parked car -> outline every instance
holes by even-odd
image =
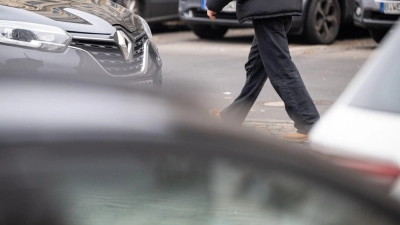
[[[137,224],[313,224],[395,225],[400,223],[400,205],[371,183],[365,181],[346,170],[326,163],[299,145],[284,145],[267,138],[260,138],[218,126],[205,119],[199,109],[176,97],[123,87],[70,80],[45,79],[5,75],[0,77],[0,156],[0,220],[6,224],[80,224],[84,225]]]
[[[132,12],[143,17],[150,25],[154,24],[159,23],[176,20],[179,20],[178,11],[178,4],[179,0],[112,0],[115,2],[127,8]]]
[[[352,22],[354,6],[354,0],[303,0],[303,16],[294,16],[290,32],[290,34],[297,35],[304,35],[309,42],[315,44],[329,44],[335,41],[337,35],[341,24],[347,22]],[[250,21],[243,24],[239,24],[236,14],[236,1],[234,0],[225,7],[222,12],[216,15],[216,21],[212,21],[207,17],[205,0],[180,0],[179,13],[181,20],[185,21],[197,36],[208,39],[222,38],[229,28],[246,27],[251,27],[252,25]]]
[[[356,9],[354,15],[354,24],[361,27],[368,29],[373,39],[378,43],[379,43],[390,29],[400,17],[400,1],[396,0],[381,1],[369,0],[356,0]]]
[[[140,83],[160,86],[162,81],[161,69],[162,65],[161,59],[156,47],[152,41],[152,35],[147,23],[143,19],[117,4],[110,1],[65,1],[61,0],[51,1],[34,1],[22,0],[16,1],[0,0],[0,74],[28,74],[32,76],[60,75],[86,77],[125,83]]]
[[[394,185],[393,189],[400,193],[399,185],[400,165],[400,143],[397,138],[400,130],[400,88],[400,66],[399,62],[400,54],[400,23],[368,61],[364,65],[340,97],[326,113],[311,131],[310,139],[317,147],[318,151],[342,166],[348,167],[361,172],[368,177]]]

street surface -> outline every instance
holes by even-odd
[[[163,60],[163,88],[168,91],[172,91],[189,98],[203,106],[205,110],[216,108],[222,109],[231,103],[240,92],[245,82],[245,71],[244,67],[252,41],[254,31],[251,29],[230,30],[224,39],[211,41],[199,39],[191,31],[185,30],[155,32],[154,39]],[[308,45],[297,36],[289,37],[289,46],[293,60],[297,66],[306,85],[319,111],[322,115],[337,98],[365,61],[377,46],[365,31],[350,26],[341,32],[339,39],[331,46],[319,45]],[[295,131],[284,109],[283,104],[268,80],[262,92],[247,118],[245,127],[251,127],[278,136],[288,131]]]

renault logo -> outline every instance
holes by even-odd
[[[133,46],[132,42],[129,38],[122,30],[118,30],[117,33],[117,41],[123,54],[126,61],[130,61],[133,59],[133,55],[132,46]]]

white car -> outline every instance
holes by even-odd
[[[337,164],[364,172],[374,178],[381,178],[386,181],[396,181],[400,173],[400,24],[398,23],[379,47],[368,60],[340,97],[313,128],[310,134],[310,140],[317,151],[326,155]]]

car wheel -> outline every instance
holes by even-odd
[[[369,29],[369,32],[371,36],[376,43],[380,43],[381,41],[384,37],[388,31],[384,29]]]
[[[221,39],[226,33],[228,29],[227,27],[214,26],[208,25],[189,25],[189,26],[194,33],[199,37],[205,39]]]
[[[308,11],[305,27],[305,35],[308,41],[313,44],[330,44],[334,42],[339,32],[340,25],[341,19],[340,6],[337,0],[316,0],[312,1]]]

